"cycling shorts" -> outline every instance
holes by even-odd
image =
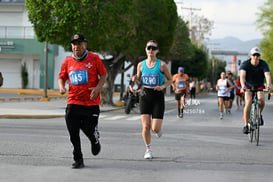
[[[262,86],[258,87],[254,87],[255,90],[259,90],[263,91],[264,88],[265,90],[265,86]],[[247,89],[251,89],[251,87],[247,86],[244,87]]]
[[[163,91],[157,91],[152,88],[145,88],[145,86],[141,92],[140,103],[140,113],[143,114],[147,114],[151,115],[153,119],[163,119],[165,107],[164,95]]]

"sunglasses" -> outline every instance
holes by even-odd
[[[149,50],[153,50],[153,51],[158,49],[158,47],[152,46],[147,46],[146,49]]]
[[[256,53],[252,55],[252,56],[256,57],[254,56],[260,57],[260,54]]]

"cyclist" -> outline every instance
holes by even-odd
[[[249,130],[248,125],[248,120],[250,116],[250,112],[252,101],[252,92],[246,91],[244,90],[246,89],[250,89],[252,86],[255,89],[262,90],[258,92],[257,92],[260,111],[261,113],[263,109],[265,104],[265,100],[263,90],[265,88],[264,83],[264,79],[266,80],[266,84],[269,91],[270,93],[271,89],[271,82],[270,71],[268,65],[264,60],[260,59],[261,53],[260,49],[257,47],[253,47],[250,51],[250,59],[244,61],[240,67],[240,81],[242,88],[241,87],[241,92],[245,94],[245,105],[243,115],[244,124],[243,131],[244,134],[248,134]],[[259,124],[263,125],[263,119],[261,114],[261,123]]]
[[[184,72],[184,67],[179,67],[178,69],[178,73],[173,76],[172,81],[173,81],[172,86],[173,90],[175,93],[175,98],[177,101],[177,105],[178,113],[177,117],[182,118],[183,116],[184,103],[183,102],[183,95],[185,100],[187,90],[189,86],[189,76],[185,73]]]

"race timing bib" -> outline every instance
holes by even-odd
[[[144,86],[148,86],[152,87],[160,85],[159,84],[159,75],[157,74],[146,74],[142,75],[142,82]]]
[[[221,88],[220,90],[219,88],[219,94],[224,95],[226,94],[225,88]]]
[[[177,87],[178,89],[182,89],[186,88],[186,80],[184,79],[178,79],[177,83]]]
[[[69,74],[71,85],[79,85],[88,83],[88,73],[87,69],[83,70],[76,70],[69,73]]]

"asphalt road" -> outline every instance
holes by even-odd
[[[272,113],[273,106],[272,101],[268,102],[263,114],[265,125],[261,129],[260,146],[248,142],[248,138],[242,132],[241,110],[237,111],[235,106],[231,115],[225,115],[223,120],[219,119],[216,97],[209,94],[209,96],[199,96],[194,105],[187,106],[183,120],[176,117],[176,104],[173,99],[166,100],[166,111],[163,126],[163,138],[152,137],[152,147],[154,159],[150,160],[143,159],[145,148],[141,135],[141,124],[139,115],[136,110],[127,116],[123,110],[101,113],[99,128],[101,134],[102,152],[94,158],[90,151],[90,144],[86,137],[82,134],[82,148],[86,167],[79,170],[71,169],[72,157],[72,150],[65,124],[64,118],[46,119],[0,119],[0,182],[27,182],[31,181],[40,182],[56,181],[60,182],[79,181],[124,182],[122,181],[139,182],[153,181],[162,182],[187,181],[192,182],[199,181],[206,182],[211,181],[224,182],[237,181],[235,182],[254,181],[265,182],[272,181],[273,173],[273,129]]]

